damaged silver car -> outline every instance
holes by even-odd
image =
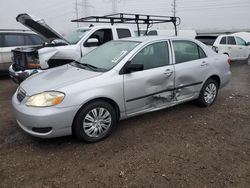
[[[18,124],[24,131],[34,136],[42,138],[50,138],[69,135],[73,134],[78,138],[85,141],[92,142],[100,141],[111,133],[118,121],[124,119],[137,115],[173,106],[191,100],[196,100],[200,106],[207,107],[213,104],[217,96],[219,89],[223,87],[229,82],[231,73],[227,55],[221,55],[217,54],[200,42],[193,40],[177,38],[159,37],[143,37],[139,38],[130,38],[109,42],[97,48],[81,58],[69,64],[45,71],[29,78],[23,82],[17,90],[12,99],[12,103],[14,107]]]

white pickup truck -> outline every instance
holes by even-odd
[[[51,28],[41,19],[33,19],[30,15],[26,14],[21,14],[16,17],[18,22],[22,23],[22,24],[48,40],[50,43],[45,45],[45,47],[39,49],[35,48],[18,48],[13,51],[13,64],[10,66],[9,71],[11,77],[15,82],[19,83],[31,75],[46,69],[66,64],[71,62],[79,58],[90,51],[108,41],[127,37],[131,37],[136,36],[134,32],[131,28],[126,26],[108,25],[102,25],[86,27],[82,28],[78,28],[64,37],[57,32]]]

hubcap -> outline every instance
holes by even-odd
[[[205,102],[209,104],[213,102],[216,96],[217,92],[217,88],[215,84],[214,83],[210,83],[206,88],[205,90],[204,97]]]
[[[112,121],[110,112],[107,109],[103,108],[95,108],[88,112],[84,119],[83,124],[83,129],[86,134],[90,137],[96,137],[94,138],[102,137],[109,130]]]

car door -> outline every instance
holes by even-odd
[[[237,46],[239,49],[239,59],[247,59],[249,55],[250,51],[250,50],[247,44],[244,40],[239,37],[235,37]]]
[[[239,54],[240,52],[241,51],[239,46],[237,44],[236,46],[236,41],[234,37],[232,36],[228,36],[227,39],[228,47],[227,45],[229,56],[232,60],[237,59],[241,56]]]
[[[142,112],[149,111],[169,105],[173,99],[174,77],[174,70],[173,65],[170,60],[169,49],[169,43],[165,41],[160,42],[152,43],[146,46],[137,53],[128,63],[135,64],[141,64],[145,67],[142,71],[132,72],[133,73],[124,74],[124,90],[126,111],[128,116],[136,114]]]
[[[209,67],[209,62],[207,58],[205,53],[201,47],[195,43],[191,41],[183,40],[173,40],[172,42],[174,54],[175,64],[174,66],[175,70],[175,95],[176,99],[180,102],[182,101],[191,99],[195,97],[199,94],[202,84],[206,78],[208,73]]]
[[[109,41],[113,40],[113,36],[112,29],[100,29],[96,31],[84,42],[84,43],[82,47],[82,55],[83,55],[91,51],[97,47]],[[97,39],[98,42],[96,43],[88,43],[89,38],[90,39]]]

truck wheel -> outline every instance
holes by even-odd
[[[218,84],[215,80],[210,78],[210,79],[207,80],[204,84],[201,90],[199,97],[197,101],[198,105],[202,107],[206,107],[211,106],[214,102],[217,96],[218,92]]]
[[[117,120],[116,117],[116,113],[113,107],[108,103],[104,101],[100,100],[101,101],[95,101],[86,105],[85,107],[80,110],[76,117],[74,124],[72,128],[73,133],[78,139],[89,142],[97,142],[103,139],[109,135],[110,135],[113,129],[116,125]]]

